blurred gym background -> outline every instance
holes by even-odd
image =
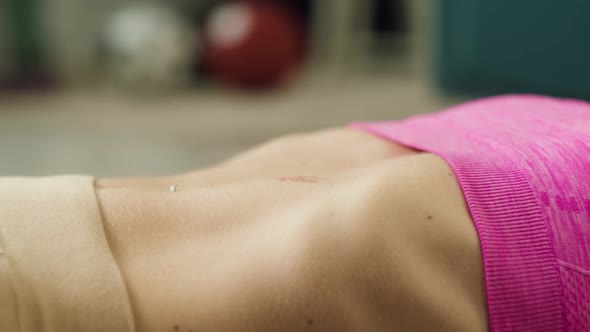
[[[470,0],[172,0],[168,1],[106,0],[0,0],[0,176],[80,173],[101,176],[153,176],[185,171],[217,162],[277,135],[345,125],[350,121],[396,119],[436,110],[471,98],[502,93],[538,93],[577,98],[590,98],[590,44],[588,40],[590,5],[586,0],[551,1],[547,0]]]

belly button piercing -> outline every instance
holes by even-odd
[[[169,192],[176,192],[180,189],[179,188],[175,183],[174,185],[170,186],[169,190],[171,191]]]

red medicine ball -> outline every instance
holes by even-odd
[[[290,72],[302,62],[305,47],[303,26],[297,15],[287,7],[276,3],[239,1],[222,5],[214,9],[207,23],[205,31],[205,62],[207,67],[218,79],[231,84],[249,87],[266,87],[275,85],[282,82]]]

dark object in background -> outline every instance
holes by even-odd
[[[375,34],[392,34],[405,32],[407,28],[405,5],[402,0],[373,0],[374,4],[372,14],[372,29]]]
[[[371,51],[374,56],[381,57],[388,57],[393,55],[398,50],[395,48],[402,48],[406,45],[402,44],[403,40],[402,36],[407,32],[407,14],[405,1],[401,0],[373,0],[371,15],[371,32],[373,36],[371,45]]]
[[[557,1],[551,0],[497,0],[493,1],[477,0],[470,1],[456,0],[440,1],[439,42],[439,49],[437,63],[438,81],[441,87],[447,90],[477,94],[520,93],[538,93],[568,97],[590,99],[590,44],[587,39],[590,28],[590,2],[586,0]]]
[[[11,59],[10,64],[11,67],[0,80],[0,90],[20,90],[43,89],[52,85],[53,80],[48,73],[45,57],[41,34],[42,30],[39,17],[40,4],[38,0],[10,0],[4,5],[7,12],[3,14],[6,19],[7,29],[11,35],[9,38],[10,42],[6,46],[8,54],[6,56]]]

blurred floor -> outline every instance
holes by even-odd
[[[172,96],[128,96],[109,89],[66,90],[43,95],[0,96],[0,176],[12,175],[91,174],[98,176],[137,176],[160,175],[185,171],[220,161],[233,154],[278,135],[294,132],[341,126],[356,120],[400,119],[412,114],[431,112],[459,101],[437,95],[425,82],[407,77],[391,78],[372,77],[345,77],[326,79],[308,79],[291,88],[277,94],[248,95],[212,90],[204,90]]]

